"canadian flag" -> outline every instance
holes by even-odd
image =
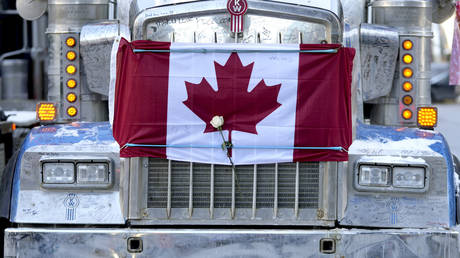
[[[351,104],[351,78],[354,49],[342,47],[336,44],[306,45],[216,44],[192,44],[142,41],[128,42],[121,38],[113,48],[117,51],[113,55],[113,74],[110,98],[114,139],[121,145],[120,156],[125,157],[157,157],[175,160],[223,164],[230,164],[230,158],[234,164],[252,164],[299,161],[344,161],[348,159],[346,152],[352,141]],[[224,121],[220,128],[216,128],[209,122],[216,116],[222,116]],[[223,142],[227,142],[228,149],[223,148]]]

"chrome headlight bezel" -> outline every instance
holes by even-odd
[[[354,170],[353,181],[354,188],[359,191],[368,192],[402,193],[400,192],[411,193],[424,193],[428,191],[430,183],[431,168],[426,162],[404,163],[396,161],[395,163],[389,162],[381,162],[377,160],[374,162],[369,162],[369,160],[358,160],[355,164]],[[409,168],[424,168],[424,185],[422,188],[395,186],[393,181],[394,169],[398,169]],[[389,173],[388,177],[389,183],[386,185],[377,186],[375,185],[366,185],[360,184],[359,179],[362,166],[381,167],[386,167],[389,169]]]
[[[95,159],[89,158],[77,158],[73,159],[65,158],[45,159],[40,160],[41,186],[47,189],[108,189],[112,187],[114,180],[114,176],[113,163],[111,159],[105,158],[99,158]],[[44,168],[47,164],[72,164],[74,169],[74,179],[72,183],[46,183],[44,176]],[[98,164],[107,167],[107,180],[104,180],[104,182],[96,183],[89,182],[85,183],[78,180],[79,177],[77,167],[82,164],[91,164],[95,165]]]

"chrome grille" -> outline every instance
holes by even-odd
[[[232,182],[232,170],[230,166],[173,161],[162,159],[148,158],[148,179],[147,208],[207,208],[216,209],[223,208],[238,209],[263,208],[314,209],[318,208],[320,175],[319,170],[319,163],[315,162],[253,165],[240,165],[235,168],[234,182]]]
[[[211,165],[206,164],[195,163],[193,166],[193,207],[198,208],[210,208],[210,192],[211,194],[210,187],[211,189],[210,175]]]

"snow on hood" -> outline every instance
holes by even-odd
[[[438,144],[442,144],[442,141],[438,139],[414,138],[407,138],[400,140],[394,140],[386,138],[379,138],[375,139],[361,139],[355,140],[349,149],[349,154],[383,155],[410,156],[443,156],[434,150],[431,146]]]

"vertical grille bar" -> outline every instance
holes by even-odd
[[[168,160],[168,179],[167,202],[167,208],[166,213],[167,211],[167,217],[170,218],[171,214],[171,197],[172,193],[171,188],[171,171],[172,161],[170,160]]]
[[[295,216],[297,219],[299,212],[299,162],[296,162],[295,179],[295,212]]]
[[[274,218],[278,217],[278,176],[279,168],[278,170],[279,164],[277,163],[275,163],[275,177],[274,194]]]
[[[192,217],[193,211],[193,164],[194,163],[190,162],[190,173],[189,180],[190,184],[189,189],[189,217]]]
[[[231,216],[233,220],[235,217],[235,198],[236,200],[235,191],[235,168],[233,165],[231,170],[232,172],[232,180],[231,184],[232,188],[231,205]]]
[[[210,216],[212,218],[214,218],[214,189],[215,191],[214,182],[214,174],[215,168],[214,164],[211,164],[210,181]]]
[[[252,209],[252,218],[255,219],[256,215],[256,204],[257,186],[257,164],[254,164],[254,169],[253,174],[254,172],[253,179],[253,192]]]

